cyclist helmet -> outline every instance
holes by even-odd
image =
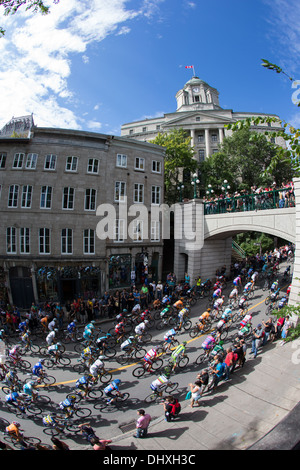
[[[211,308],[209,308],[208,307],[207,312],[210,312],[211,310]]]
[[[19,422],[13,421],[12,424],[18,427],[20,427],[21,426]]]
[[[74,395],[72,395],[67,398],[72,402],[76,400],[76,396]]]
[[[220,347],[221,346],[225,343],[221,340],[220,342],[219,342]]]
[[[187,343],[187,341],[183,341],[182,345],[186,345]]]
[[[164,375],[168,378],[170,377],[171,373],[171,369],[168,367],[167,366],[164,370]]]
[[[123,313],[128,313],[128,310],[127,309],[123,309]]]
[[[145,320],[144,323],[147,324],[149,323],[149,320]]]
[[[121,382],[121,380],[120,379],[116,379],[113,381],[117,384],[120,384]]]

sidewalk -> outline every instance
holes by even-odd
[[[163,416],[151,422],[148,432],[148,437],[144,439],[133,438],[134,430],[113,438],[111,446],[112,451],[141,450],[149,451],[214,450],[279,449],[291,449],[300,442],[300,428],[299,424],[300,410],[299,400],[300,394],[299,368],[300,360],[300,341],[295,341],[281,346],[280,341],[260,349],[258,355],[254,360],[248,352],[244,368],[236,370],[229,382],[221,382],[216,391],[204,394],[199,408],[191,408],[189,400],[182,402],[182,409],[179,419],[170,423],[166,422]]]

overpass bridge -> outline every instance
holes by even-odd
[[[200,276],[204,278],[213,278],[217,269],[224,265],[230,270],[232,251],[232,237],[238,233],[252,231],[264,233],[279,237],[296,244],[293,283],[289,302],[298,303],[300,299],[299,282],[295,277],[300,277],[300,267],[298,263],[300,256],[300,178],[294,179],[295,207],[264,209],[260,210],[254,209],[232,212],[224,212],[220,211],[210,213],[202,199],[195,199],[182,203],[182,221],[177,225],[185,227],[184,233],[176,235],[176,225],[175,228],[174,271],[178,278],[184,278],[184,272],[188,273],[192,280]]]

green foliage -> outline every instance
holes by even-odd
[[[25,7],[25,11],[30,10],[34,13],[40,12],[42,14],[48,14],[50,11],[50,7],[45,5],[44,1],[40,0],[0,0],[0,5],[4,7],[4,15],[6,16],[16,14],[20,7]],[[0,26],[0,37],[5,36],[5,30]],[[53,4],[58,4],[60,0],[53,0]]]
[[[187,136],[183,129],[175,129],[169,133],[159,133],[155,139],[150,142],[165,147],[166,154],[165,159],[165,171],[164,175],[165,179],[165,202],[171,204],[178,201],[178,192],[177,187],[185,178],[184,185],[186,186],[185,191],[185,195],[191,188],[189,174],[195,172],[198,166],[197,162],[194,158],[194,150],[191,146],[191,138]]]
[[[247,232],[238,234],[235,238],[236,243],[243,249],[248,256],[254,256],[261,251],[261,254],[274,249],[274,239],[270,236],[263,233],[251,232]]]
[[[237,190],[246,189],[250,190],[251,186],[255,185],[260,186],[268,186],[274,181],[280,186],[283,182],[290,181],[293,176],[293,169],[290,160],[283,155],[280,147],[270,142],[264,134],[251,130],[251,120],[239,122],[231,126],[226,126],[236,131],[230,136],[225,138],[220,148],[219,152],[212,155],[201,163],[201,171],[205,180],[205,185],[211,184],[215,191],[220,191],[224,180],[227,180],[231,188],[230,192]]]

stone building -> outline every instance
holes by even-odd
[[[222,143],[224,137],[231,135],[231,131],[225,128],[226,125],[246,118],[260,116],[274,118],[278,118],[278,116],[271,114],[265,114],[254,112],[235,112],[230,109],[223,109],[219,103],[219,91],[194,75],[176,95],[177,107],[175,112],[165,114],[160,117],[142,120],[124,124],[121,129],[121,135],[141,141],[148,141],[153,139],[160,133],[169,132],[175,129],[184,129],[191,136],[191,144],[195,150],[195,158],[200,162],[218,150],[218,146]],[[253,126],[253,130],[258,131],[270,130],[275,131],[282,129],[277,123],[271,122],[269,123]],[[274,142],[285,147],[285,143],[283,139],[276,137]]]
[[[150,207],[159,206],[163,199],[164,150],[159,146],[122,137],[82,131],[36,127],[32,115],[19,118],[14,118],[0,131],[0,205],[1,217],[0,238],[0,297],[2,302],[8,301],[20,307],[28,308],[32,303],[47,300],[65,302],[79,296],[83,298],[99,296],[109,289],[119,289],[130,286],[132,282],[139,284],[152,277],[157,280],[161,275],[163,242],[160,235],[159,221],[153,221],[150,216]],[[107,228],[103,222],[106,211],[111,209],[116,215]],[[139,206],[146,208],[149,224],[139,220],[138,212]],[[132,234],[128,236],[127,226],[131,224]]]

